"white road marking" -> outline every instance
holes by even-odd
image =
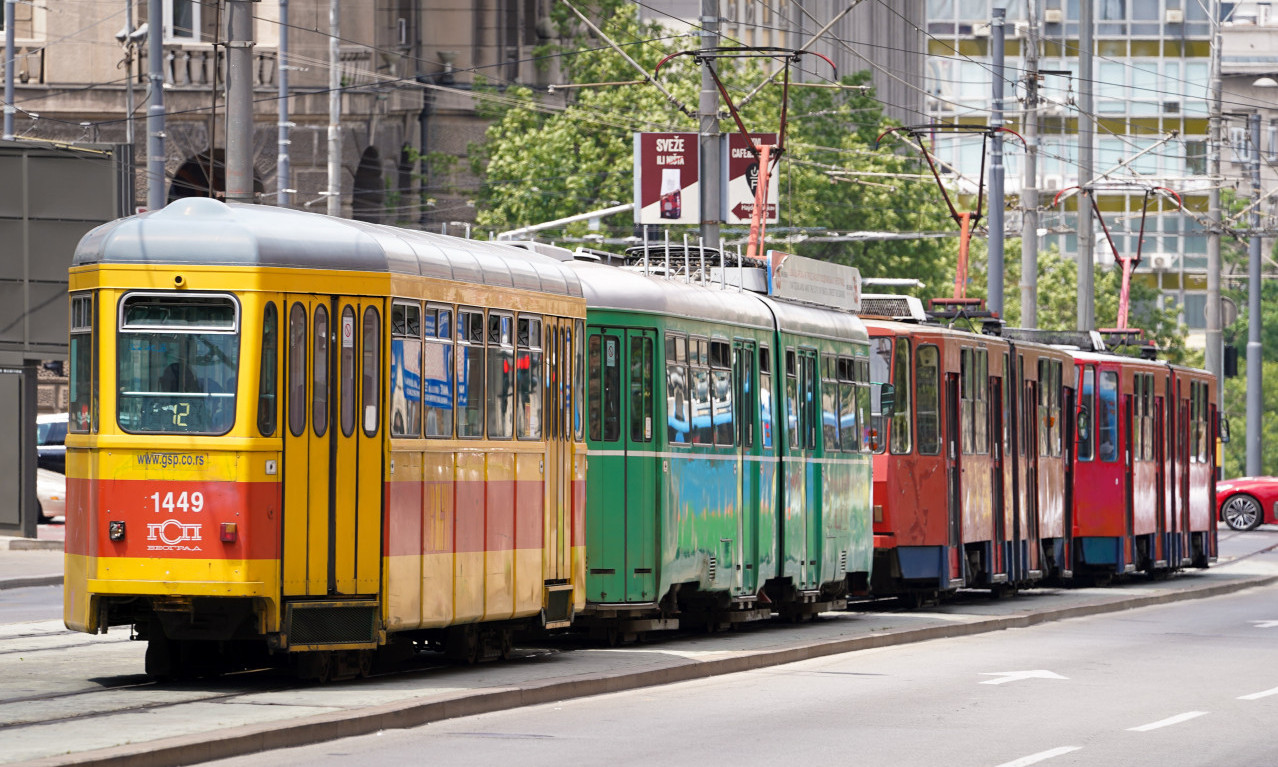
[[[1191,711],[1148,724],[1136,727],[1128,728],[1128,731],[1139,732],[1144,732],[1153,730],[1187,721],[1207,714],[1209,712],[1201,711]]]
[[[1047,670],[1031,670],[1027,671],[1003,672],[983,672],[982,675],[1002,677],[1001,678],[982,681],[981,684],[987,684],[996,685],[1014,681],[1037,678],[1046,679],[1066,679],[1068,678]]]
[[[1030,755],[997,766],[999,767],[1024,767],[1078,750],[1082,748],[1077,746],[1068,746],[1066,747],[1060,747]]]
[[[1268,690],[1241,696],[1237,699],[1244,700],[1255,700],[1278,694],[1278,687],[1275,687]]]
[[[1278,620],[1269,620],[1259,621],[1253,620],[1252,622],[1256,628],[1265,629],[1278,627]]]

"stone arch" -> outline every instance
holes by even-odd
[[[385,191],[380,155],[376,147],[369,146],[362,153],[354,179],[353,190],[352,217],[357,220],[375,223],[381,222],[384,205]]]
[[[205,151],[186,159],[175,173],[169,187],[167,203],[186,197],[213,197],[219,200],[225,200],[225,150],[218,148],[211,151]],[[254,168],[253,190],[255,195],[259,195],[265,190],[262,181]]]

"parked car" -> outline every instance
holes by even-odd
[[[1257,476],[1232,479],[1217,484],[1217,502],[1219,515],[1231,529],[1243,531],[1252,530],[1261,524],[1278,522],[1275,508],[1278,503],[1278,477],[1270,476]]]
[[[65,441],[68,424],[68,417],[66,413],[37,415],[37,467],[65,475]]]
[[[65,475],[42,468],[37,468],[37,483],[38,521],[42,524],[65,518],[66,482]]]

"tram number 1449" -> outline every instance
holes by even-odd
[[[169,492],[162,495],[158,492],[151,495],[154,505],[153,510],[157,513],[162,510],[167,512],[182,511],[201,512],[204,504],[203,494],[198,491],[188,493],[184,491],[177,494]]]

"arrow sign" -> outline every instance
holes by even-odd
[[[1278,620],[1254,621],[1252,621],[1256,628],[1273,628],[1278,627]]]
[[[987,684],[996,685],[1016,681],[1028,679],[1066,679],[1068,678],[1047,670],[1030,670],[1026,671],[1006,672],[986,672],[981,675],[1001,677],[1000,678],[982,681],[981,684]]]

